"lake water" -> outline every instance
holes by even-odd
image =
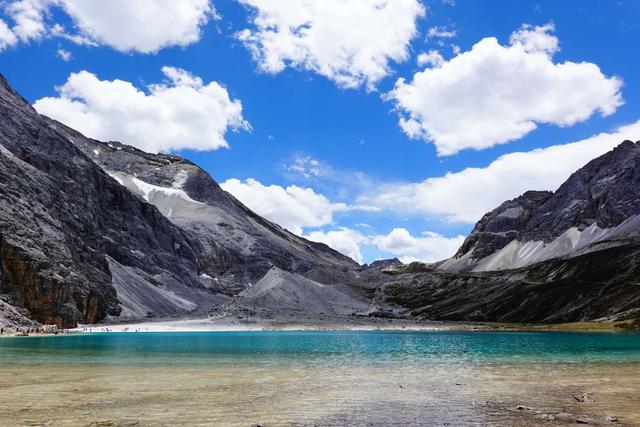
[[[438,425],[530,425],[549,423],[542,419],[549,414],[560,415],[573,425],[579,416],[589,417],[594,424],[606,425],[605,416],[617,415],[620,425],[640,425],[640,333],[397,332],[340,332],[210,332],[188,333],[102,333],[41,337],[0,338],[0,419],[11,425],[158,425]],[[588,396],[584,403],[574,399],[584,394]],[[517,409],[518,404],[532,409]]]

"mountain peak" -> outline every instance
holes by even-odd
[[[524,256],[525,249],[533,252],[527,253],[528,261],[521,260],[524,264],[540,260],[547,256],[566,256],[580,245],[596,242],[586,238],[577,237],[588,228],[595,230],[611,230],[640,212],[640,143],[626,140],[612,150],[591,161],[570,176],[555,192],[545,191],[528,191],[516,198],[505,202],[482,217],[454,257],[443,263],[444,268],[461,269],[485,268],[481,260],[491,257],[496,258],[498,253],[505,252],[499,257],[505,261],[484,263],[494,268],[512,268],[517,265],[518,256]],[[552,244],[565,246],[556,251],[540,257],[531,255]],[[577,236],[570,238],[565,235],[574,229]],[[531,245],[526,246],[530,242],[537,242],[535,251]],[[563,243],[556,239],[563,237],[570,239]],[[510,252],[507,258],[505,250]]]

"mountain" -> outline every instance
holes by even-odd
[[[283,270],[303,274],[335,276],[336,271],[349,270],[359,266],[354,261],[323,244],[312,242],[295,235],[257,215],[224,190],[202,169],[185,159],[164,154],[150,154],[117,142],[102,142],[87,138],[75,131],[48,118],[49,125],[63,135],[119,183],[158,209],[162,215],[186,233],[197,254],[196,261],[198,274],[208,282],[210,288],[227,295],[235,295],[260,279],[274,266]]]
[[[121,143],[95,141],[64,125],[39,114],[0,76],[0,317],[0,327],[31,327],[40,323],[69,327],[82,323],[133,320],[146,318],[226,316],[242,319],[276,319],[312,321],[325,318],[400,317],[417,320],[455,320],[521,322],[560,322],[597,319],[640,318],[640,144],[628,141],[577,171],[555,192],[530,191],[484,215],[453,258],[434,264],[413,263],[405,266],[398,259],[382,260],[363,266],[323,244],[310,242],[257,215],[220,187],[211,176],[191,162],[178,156],[147,153]]]
[[[430,265],[416,263],[394,269],[380,287],[383,301],[403,307],[405,316],[428,319],[511,322],[568,322],[599,319],[623,319],[640,317],[640,191],[640,142],[625,141],[613,150],[595,159],[573,174],[555,192],[529,191],[514,199],[505,202],[482,217],[453,258]]]
[[[593,320],[619,320],[640,318],[640,240],[630,244],[624,244],[567,258],[549,260],[518,269],[482,272],[448,272],[426,265],[411,265],[390,274],[379,287],[384,302],[402,308],[403,315],[414,319],[507,322],[560,323]]]
[[[40,115],[0,77],[0,264],[0,294],[8,304],[26,309],[33,320],[68,327],[81,323],[94,323],[106,318],[125,319],[193,314],[210,310],[257,281],[274,266],[286,271],[307,275],[318,281],[332,280],[359,266],[355,262],[322,244],[307,241],[258,216],[220,188],[210,176],[189,161],[175,156],[149,154],[115,142],[105,143],[86,138],[76,131]]]
[[[625,141],[615,149],[592,161],[570,176],[556,192],[530,191],[515,199],[506,202],[484,216],[477,224],[454,257],[442,263],[439,267],[446,271],[486,271],[503,270],[524,267],[546,260],[571,257],[635,241],[640,235],[640,144]]]

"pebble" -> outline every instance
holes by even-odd
[[[576,423],[581,424],[589,424],[593,423],[593,420],[591,418],[585,417],[580,417],[576,419]]]
[[[609,415],[605,417],[605,421],[608,422],[617,422],[618,420],[619,419],[615,416],[613,415]]]
[[[573,419],[573,414],[565,412],[561,412],[555,415],[558,420],[565,421],[569,421]]]

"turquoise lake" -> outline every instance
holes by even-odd
[[[244,363],[254,364],[273,363],[318,363],[329,364],[360,363],[442,363],[461,364],[481,362],[519,363],[525,361],[552,362],[557,361],[581,363],[588,362],[640,362],[640,333],[571,333],[549,332],[540,333],[502,332],[381,332],[341,331],[337,332],[312,331],[308,332],[201,332],[179,333],[101,333],[32,337],[13,337],[0,339],[0,363],[83,363],[136,364],[142,363],[179,364]]]
[[[0,339],[0,425],[63,426],[254,426],[358,426],[457,425],[470,426],[547,426],[552,415],[552,425],[574,425],[583,416],[592,424],[607,426],[607,418],[614,414],[619,426],[640,426],[640,333],[413,332],[343,331],[288,332],[101,333],[27,337],[5,337]]]

